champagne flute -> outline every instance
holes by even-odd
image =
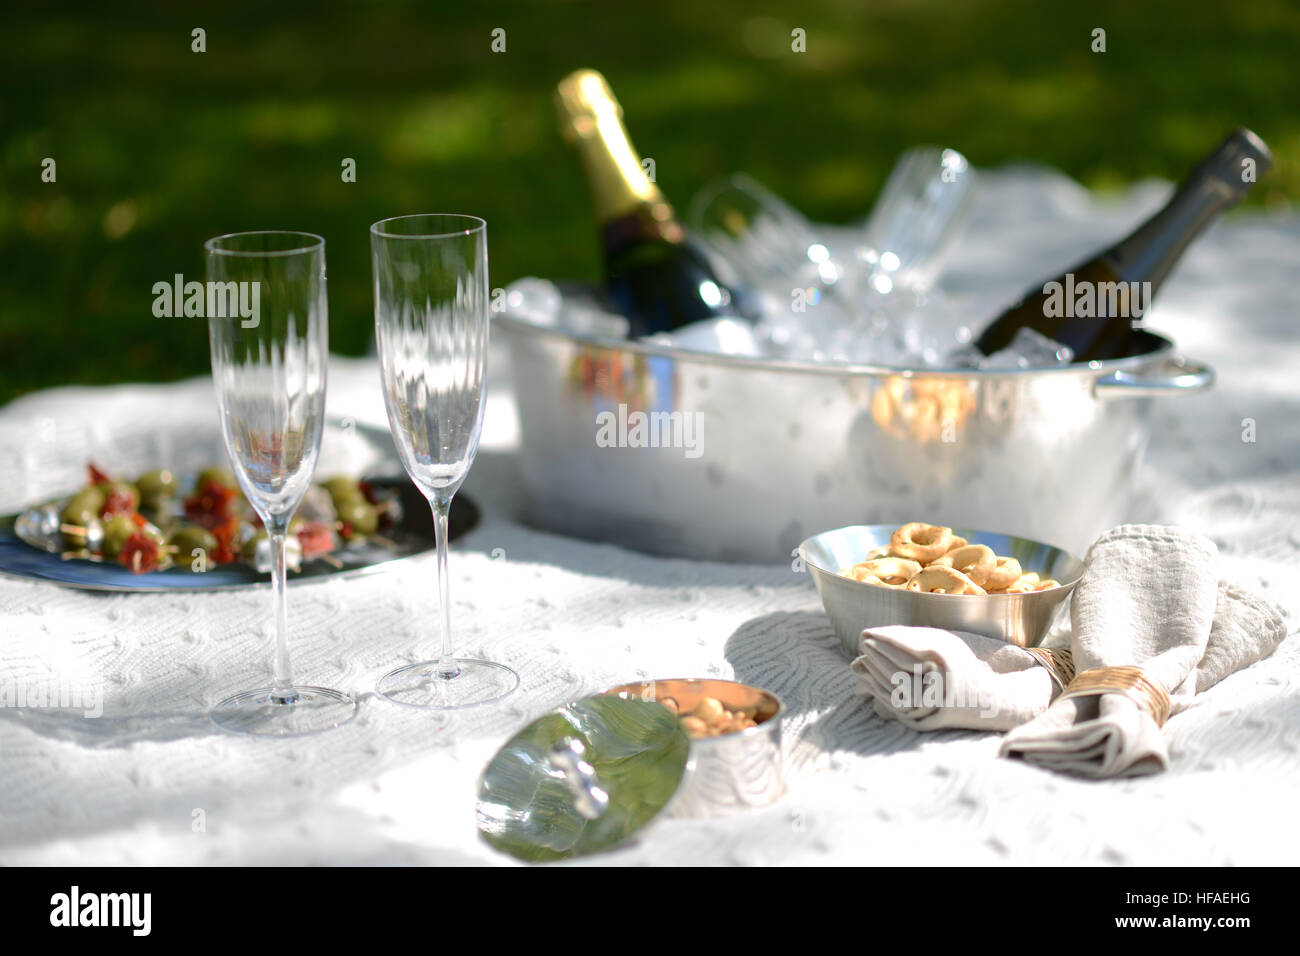
[[[306,232],[259,231],[218,236],[205,242],[211,362],[224,443],[242,491],[264,524],[271,546],[275,646],[272,685],[227,697],[212,712],[215,723],[234,732],[283,737],[304,735],[336,727],[356,716],[357,703],[339,690],[294,684],[289,663],[286,597],[286,540],[290,521],[309,485],[316,465],[322,435],[328,349],[324,239]]]
[[[928,287],[937,276],[971,206],[975,175],[965,156],[951,148],[919,147],[903,152],[892,169],[863,228],[864,241],[854,252],[861,266],[866,267],[867,281],[877,290],[899,284]],[[891,281],[886,285],[878,281],[883,275]]]
[[[396,217],[375,223],[371,228],[377,350],[387,412],[399,456],[410,477],[430,503],[435,525],[442,642],[439,659],[400,667],[381,678],[378,692],[389,700],[413,706],[451,710],[479,705],[503,698],[518,686],[516,672],[495,662],[453,657],[448,576],[448,517],[451,500],[465,479],[477,449],[483,418],[489,321],[486,222],[474,216],[433,214]]]

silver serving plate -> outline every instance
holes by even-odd
[[[839,574],[841,569],[863,561],[871,549],[889,544],[892,533],[903,521],[888,524],[851,526],[815,535],[799,545],[799,552],[813,578],[827,614],[846,653],[855,659],[859,654],[860,635],[864,628],[891,625],[917,625],[964,631],[988,636],[1026,647],[1038,646],[1086,568],[1082,561],[1065,550],[1027,538],[957,527],[954,533],[1019,561],[1023,570],[1059,581],[1060,587],[1021,594],[991,595],[953,595],[917,592],[860,582]]]
[[[301,570],[289,573],[288,582],[376,572],[397,561],[435,548],[435,532],[426,500],[402,472],[388,431],[344,421],[326,423],[317,475],[356,474],[396,492],[402,504],[402,521],[382,533],[386,541],[353,542],[333,553],[337,565],[319,558],[303,562]],[[62,556],[61,536],[50,528],[46,507],[40,506],[0,519],[0,572],[80,589],[134,592],[221,591],[269,584],[269,577],[245,562],[214,566],[202,573],[179,567],[137,575],[115,563]],[[84,474],[87,459],[115,474],[134,476],[152,468],[167,467],[179,473],[196,473],[201,467],[228,462],[215,420],[207,428],[193,423],[155,428],[147,437],[136,424],[110,432],[104,444],[81,452],[59,449],[58,477]],[[454,499],[450,519],[450,538],[455,538],[478,523],[478,508],[461,494]]]

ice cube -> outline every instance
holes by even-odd
[[[689,350],[752,357],[762,357],[764,351],[751,324],[743,319],[723,317],[697,321],[678,328],[669,333],[661,333],[647,337],[645,341]]]
[[[505,291],[505,314],[529,323],[554,328],[561,328],[578,334],[603,338],[624,339],[628,334],[628,320],[624,317],[610,312],[595,294],[585,289],[574,288],[564,291],[550,281],[534,277],[524,277],[510,284]]]
[[[982,359],[978,367],[985,369],[1043,368],[1057,367],[1070,364],[1074,358],[1072,349],[1028,327],[1021,327],[1008,346]]]
[[[576,334],[611,339],[626,339],[629,333],[629,323],[626,317],[610,312],[595,299],[577,296],[565,296],[557,318],[557,325]]]
[[[852,361],[840,347],[846,333],[855,323],[854,313],[839,299],[826,295],[820,287],[810,286],[787,290],[782,298],[773,290],[768,290],[762,300],[765,304],[763,314],[755,329],[757,340],[768,354],[789,359],[820,361]]]
[[[523,277],[507,286],[505,292],[505,307],[507,312],[514,317],[537,324],[550,326],[555,324],[562,305],[563,297],[554,283],[544,279],[533,277]]]
[[[967,321],[969,313],[960,302],[951,301],[937,292],[896,283],[886,293],[869,287],[857,296],[858,313],[835,330],[825,350],[829,360],[901,368],[937,367],[945,364],[948,353],[971,339],[971,331]]]

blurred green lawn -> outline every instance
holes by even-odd
[[[489,220],[494,287],[524,274],[595,279],[599,261],[584,185],[554,126],[551,91],[559,77],[581,65],[603,70],[623,103],[634,142],[656,165],[658,182],[680,207],[709,179],[743,168],[819,220],[847,221],[865,213],[899,151],[921,141],[955,146],[979,166],[1026,158],[1048,162],[1098,189],[1149,176],[1176,178],[1234,124],[1250,125],[1273,146],[1279,164],[1250,202],[1283,208],[1300,198],[1300,10],[1286,0],[1236,0],[1227,4],[1095,2],[1082,7],[1031,0],[1005,2],[692,0],[665,4],[600,2],[478,3],[142,4],[60,3],[58,11],[8,9],[0,85],[0,401],[53,384],[175,379],[207,370],[207,337],[202,321],[153,317],[151,285],[178,272],[201,279],[201,242],[211,235],[243,229],[286,228],[320,232],[328,241],[332,347],[358,355],[372,337],[367,226],[383,216],[422,211],[471,211]],[[1091,30],[1107,30],[1107,53],[1090,53]],[[40,182],[44,157],[57,160],[57,183]],[[357,160],[357,183],[340,181],[345,156]],[[794,27],[807,31],[807,53],[790,51]],[[491,52],[491,30],[506,29],[506,53]],[[207,53],[190,50],[194,27],[206,29]]]

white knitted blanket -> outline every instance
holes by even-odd
[[[429,657],[437,646],[433,560],[414,558],[383,574],[291,586],[292,657],[300,680],[348,689],[363,698],[359,719],[333,733],[285,742],[243,739],[213,729],[203,715],[222,696],[263,682],[270,656],[259,630],[269,610],[269,592],[106,596],[0,577],[0,680],[93,681],[103,688],[103,716],[92,720],[63,711],[0,707],[0,864],[507,863],[476,837],[474,803],[480,770],[513,730],[561,702],[641,677],[730,676],[771,688],[785,699],[788,796],[767,811],[719,819],[662,821],[633,845],[598,859],[618,863],[938,863],[1290,864],[1300,849],[1300,641],[1290,636],[1273,657],[1225,680],[1166,725],[1172,764],[1161,776],[1100,782],[1071,779],[997,756],[999,736],[955,731],[921,734],[876,716],[840,651],[808,578],[785,567],[743,567],[659,559],[532,531],[515,519],[515,426],[505,362],[496,363],[482,451],[465,490],[485,511],[481,525],[453,547],[451,589],[458,650],[507,662],[522,675],[521,689],[503,705],[445,719],[388,704],[372,694],[376,678],[398,663]],[[1294,296],[1300,217],[1256,214],[1221,223],[1188,253],[1148,320],[1219,371],[1219,385],[1207,394],[1156,403],[1146,485],[1133,519],[1185,523],[1213,536],[1223,556],[1221,573],[1273,597],[1294,621],[1300,604],[1300,417],[1296,413],[1300,350]],[[1007,295],[1122,232],[1160,203],[1168,184],[1142,184],[1107,202],[1049,171],[1015,168],[988,175],[948,279],[954,288]],[[24,465],[22,449],[46,435],[124,415],[168,417],[214,408],[208,381],[170,385],[59,389],[26,397],[0,410],[0,511],[9,513],[50,491]],[[338,360],[331,369],[330,414],[383,424],[377,370],[366,360]]]

